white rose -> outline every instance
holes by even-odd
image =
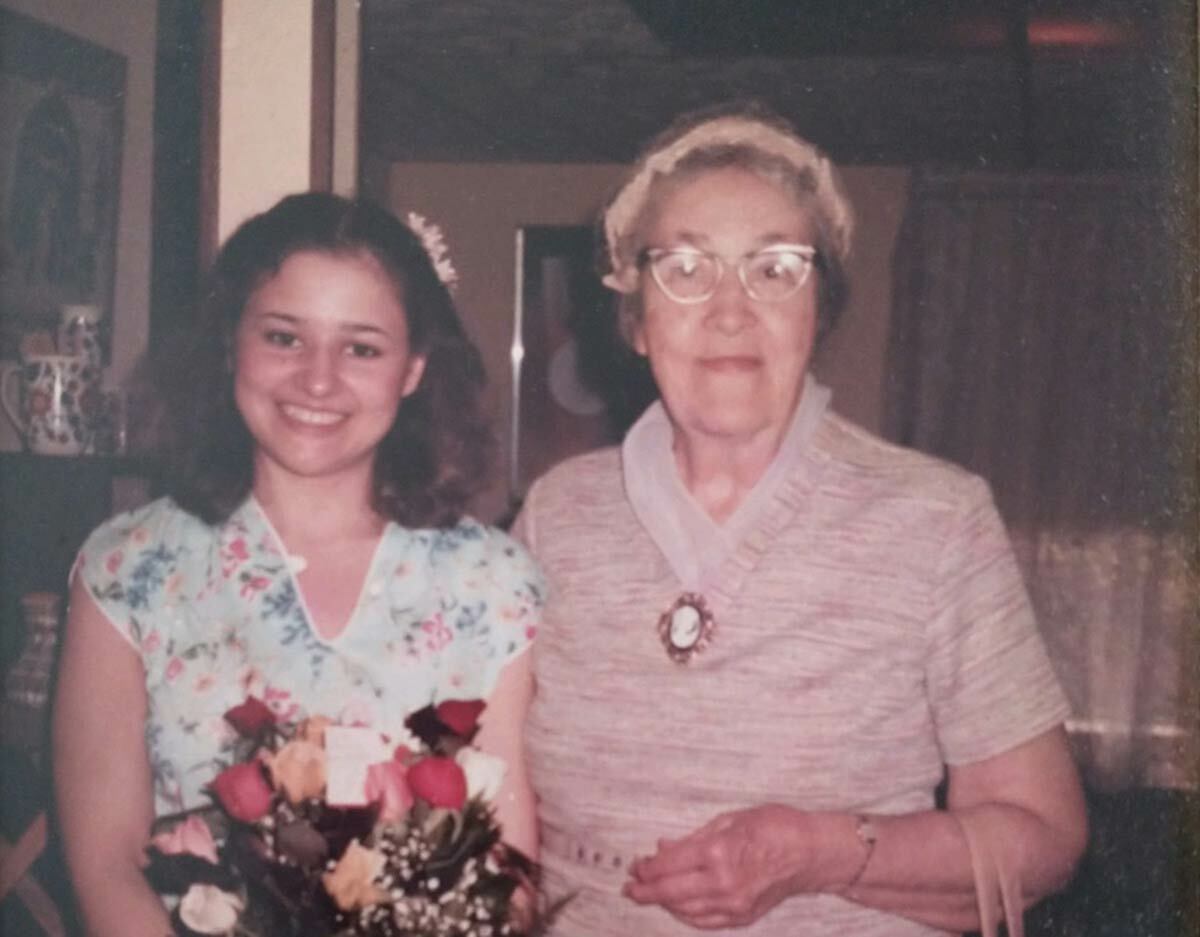
[[[468,797],[478,797],[486,801],[493,800],[498,794],[507,770],[506,764],[503,759],[488,754],[469,746],[465,746],[457,752],[455,759],[465,774],[467,785]]]
[[[238,896],[224,891],[213,885],[207,884],[195,884],[190,887],[179,905],[180,918],[187,927],[196,932],[206,934],[226,934],[232,931],[244,906],[243,900]]]

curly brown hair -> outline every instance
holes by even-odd
[[[164,399],[169,459],[165,490],[180,506],[208,523],[222,522],[251,493],[255,442],[235,404],[233,365],[234,337],[249,297],[293,255],[302,251],[371,256],[391,280],[404,308],[412,350],[427,359],[419,387],[401,402],[395,421],[375,451],[372,505],[379,514],[408,527],[446,527],[455,524],[485,480],[495,443],[480,404],[485,378],[480,353],[467,336],[450,295],[418,236],[389,212],[369,202],[320,193],[289,195],[269,210],[244,222],[226,242],[213,265],[197,322],[167,375]]]

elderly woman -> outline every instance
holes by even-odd
[[[956,467],[895,447],[846,422],[829,409],[830,393],[807,373],[815,340],[832,325],[845,296],[844,262],[851,244],[851,212],[830,161],[773,117],[754,111],[692,120],[667,131],[638,162],[604,214],[609,286],[619,293],[624,334],[649,364],[662,395],[617,447],[571,459],[534,484],[516,528],[548,576],[549,598],[534,655],[536,686],[525,742],[542,825],[542,854],[550,895],[574,893],[558,924],[577,937],[679,935],[701,928],[751,935],[918,935],[994,928],[1002,915],[1018,933],[1022,910],[1067,881],[1084,845],[1086,823],[1080,788],[1061,725],[1068,711],[1040,638],[1005,533],[985,483]],[[944,778],[945,807],[934,805]]]

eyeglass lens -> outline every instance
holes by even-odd
[[[714,294],[724,272],[724,265],[718,256],[698,251],[666,251],[650,253],[649,261],[654,278],[667,295],[680,302],[698,302],[706,300]],[[776,301],[784,299],[796,292],[806,280],[812,265],[810,257],[792,251],[762,251],[738,261],[738,276],[745,290],[752,298],[763,301]]]

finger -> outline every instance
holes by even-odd
[[[664,877],[700,870],[705,867],[707,855],[706,838],[692,836],[679,840],[659,840],[659,850],[652,856],[636,860],[631,867],[632,874],[640,881],[651,881]]]
[[[680,921],[696,929],[709,930],[728,928],[735,926],[735,921],[727,915],[721,914],[711,914],[694,916],[682,914],[672,914]]]
[[[714,883],[710,875],[698,871],[689,871],[647,881],[631,879],[624,884],[623,893],[632,900],[640,904],[658,904],[669,910],[687,905],[695,911],[707,911],[718,910],[714,905]]]
[[[736,811],[716,815],[691,835],[698,836],[715,833],[722,833],[734,826],[739,820],[743,811]]]

